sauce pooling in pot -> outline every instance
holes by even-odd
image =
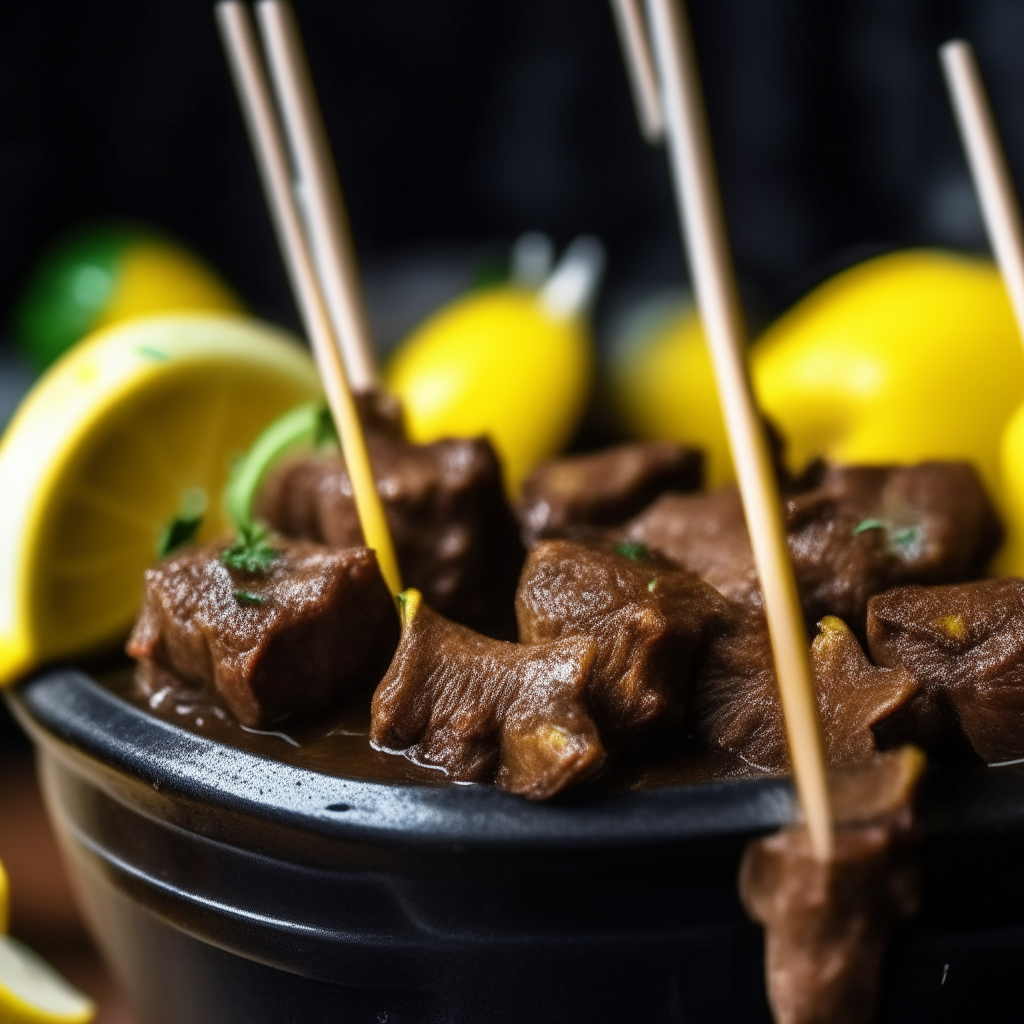
[[[211,693],[183,686],[170,686],[148,697],[136,686],[134,666],[99,676],[101,683],[123,699],[165,721],[199,735],[282,763],[330,775],[394,784],[435,786],[449,784],[444,772],[374,749],[369,742],[369,693],[360,694],[315,717],[285,723],[280,729],[256,730],[241,726]],[[606,774],[577,788],[575,792],[611,793],[654,787],[705,783],[718,780],[764,777],[764,773],[733,756],[703,749],[693,740],[669,748],[619,757]]]

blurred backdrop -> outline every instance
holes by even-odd
[[[429,306],[460,289],[473,256],[482,260],[521,231],[540,227],[561,243],[580,231],[595,232],[608,244],[611,260],[604,310],[631,291],[685,278],[663,155],[640,142],[607,5],[601,0],[386,0],[334,2],[298,0],[297,7],[340,168],[380,340],[386,346]],[[735,253],[754,323],[774,315],[825,273],[869,249],[929,242],[977,249],[985,242],[936,62],[935,45],[958,33],[975,41],[1014,168],[1024,175],[1024,4],[1015,0],[693,0],[691,8]],[[255,311],[276,320],[296,323],[207,3],[191,0],[149,0],[145,2],[14,4],[0,31],[0,308],[7,310],[35,254],[56,234],[87,219],[115,216],[156,224],[194,246],[225,274]]]

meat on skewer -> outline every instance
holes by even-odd
[[[875,757],[853,768],[830,772],[830,789],[835,825],[834,859],[825,864],[813,856],[805,826],[793,826],[748,844],[738,876],[740,895],[748,914],[765,927],[765,971],[769,999],[776,1024],[870,1024],[874,1017],[883,956],[891,929],[918,909],[920,884],[916,850],[920,837],[914,810],[915,791],[924,767],[924,755],[911,746]]]
[[[367,419],[367,446],[405,584],[421,591],[428,603],[447,616],[495,635],[514,636],[511,612],[515,583],[524,556],[503,487],[500,464],[488,440],[442,440],[428,445],[415,445],[403,439],[393,428],[380,429]],[[364,543],[349,478],[342,455],[320,453],[287,459],[270,473],[255,503],[255,515],[285,536],[308,539],[339,548]]]
[[[897,584],[954,582],[979,576],[1001,540],[1000,522],[973,468],[967,464],[934,462],[905,467],[825,467],[820,481],[812,488],[788,495],[785,505],[788,539],[805,617],[810,624],[827,615],[837,615],[862,635],[868,597]],[[759,609],[761,596],[738,491],[731,488],[690,496],[666,494],[625,526],[624,539],[635,541],[696,572],[731,599]]]
[[[307,541],[256,540],[248,546],[218,544],[186,549],[146,573],[145,603],[127,644],[127,653],[141,663],[138,677],[144,689],[153,694],[165,685],[203,687],[214,690],[243,725],[259,729],[294,716],[323,710],[358,687],[374,683],[386,666],[399,636],[393,603],[372,551],[366,548],[328,549]]]
[[[868,604],[868,636],[871,653],[879,664],[904,667],[922,683],[921,693],[890,723],[892,740],[914,742],[944,754],[966,747],[985,762],[1012,760],[1024,755],[1024,578],[1007,577],[941,586],[910,586],[894,588],[872,598]]]
[[[524,543],[528,548],[541,539],[574,536],[621,523],[642,510],[664,492],[687,492],[699,489],[703,476],[703,457],[699,451],[666,442],[635,442],[603,449],[597,452],[557,459],[542,464],[524,480],[516,510]]]
[[[713,635],[695,674],[691,706],[691,727],[707,746],[736,754],[753,767],[776,774],[790,771],[789,750],[768,633],[763,614],[739,606],[724,628]],[[856,636],[840,618],[828,616],[819,623],[819,632],[811,647],[811,660],[826,754],[830,765],[843,765],[869,759],[877,749],[875,729],[906,707],[920,690],[920,683],[904,668],[879,668],[868,661]]]
[[[544,799],[601,768],[605,755],[598,731],[585,706],[584,695],[597,656],[596,643],[586,636],[573,636],[529,646],[488,638],[439,615],[413,589],[403,594],[402,635],[391,666],[372,697],[370,741],[379,748],[405,754],[417,763],[439,767],[454,781],[494,782],[500,787],[533,799]]]
[[[633,741],[682,726],[689,690],[691,664],[697,651],[726,615],[728,603],[698,576],[651,555],[639,545],[625,545],[616,550],[561,540],[541,541],[528,555],[516,596],[516,611],[521,641],[532,644],[579,634],[593,638],[597,655],[586,693],[587,704],[606,740]]]

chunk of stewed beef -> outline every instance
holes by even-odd
[[[915,742],[943,757],[953,754],[964,744],[985,761],[994,762],[1024,757],[1024,578],[1008,577],[941,586],[910,586],[894,588],[872,598],[868,604],[868,637],[871,653],[879,664],[905,667],[923,683],[922,692],[892,724],[893,739]]]
[[[1001,527],[974,469],[967,464],[932,462],[909,467],[825,467],[814,488],[787,495],[785,506],[787,532],[801,599],[808,623],[827,615],[838,615],[862,634],[868,597],[896,584],[953,582],[979,575],[1000,541]],[[640,542],[698,573],[730,599],[761,608],[761,595],[738,491],[730,488],[709,495],[665,495],[626,526],[625,538]]]
[[[127,645],[127,653],[140,662],[139,681],[151,694],[170,683],[214,690],[240,722],[247,727],[264,727],[296,715],[322,710],[343,695],[377,680],[385,669],[399,637],[394,603],[382,578],[373,552],[366,548],[329,549],[309,542],[276,540],[263,546],[262,555],[248,570],[225,564],[225,544],[188,548],[145,573],[145,601]]]
[[[892,926],[917,911],[920,890],[914,798],[925,760],[918,750],[911,747],[878,756],[856,768],[834,773],[829,781],[834,823],[834,858],[826,864],[814,858],[805,826],[790,827],[749,844],[742,859],[739,884],[741,899],[749,915],[764,926],[766,983],[774,1020],[779,1024],[867,1024],[874,1019],[883,957]]]
[[[419,764],[439,767],[451,780],[489,782],[532,799],[546,799],[601,767],[606,755],[595,724],[587,712],[584,696],[598,650],[592,638],[575,636],[529,646],[489,638],[449,620],[430,608],[412,589],[402,596],[402,635],[390,668],[372,696],[370,741],[380,749],[403,754]]]
[[[415,445],[383,430],[371,429],[366,434],[370,458],[393,537],[404,584],[419,589],[429,603],[448,617],[496,635],[514,635],[512,601],[523,554],[514,519],[503,490],[500,464],[487,439],[439,441],[428,445]],[[270,473],[256,501],[255,514],[284,535],[342,547],[364,543],[346,465],[340,454],[319,453],[288,459]]]
[[[524,542],[529,546],[544,538],[570,536],[580,528],[607,526],[617,524],[638,513],[662,493],[693,491],[700,487],[703,474],[703,457],[699,451],[666,442],[639,442],[620,445],[592,453],[553,460],[538,467],[524,480],[516,512]]]
[[[697,735],[709,746],[738,755],[753,766],[776,773],[790,770],[788,743],[767,624],[761,612],[739,606],[725,628],[713,634],[698,666],[691,703],[692,725]],[[810,652],[826,755],[833,766],[868,760],[877,750],[875,729],[908,706],[920,689],[920,683],[904,668],[880,668],[870,663],[852,631],[837,617],[826,617],[821,622]]]
[[[551,540],[538,543],[527,557],[516,596],[516,612],[521,642],[532,644],[573,636],[591,636],[596,644],[596,658],[586,692],[587,703],[604,736],[628,741],[681,724],[688,695],[692,661],[696,652],[711,631],[722,623],[728,603],[696,574],[678,568],[637,545],[621,545],[617,551],[564,540]]]

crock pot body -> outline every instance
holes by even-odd
[[[533,804],[485,786],[397,786],[335,777],[288,766],[195,735],[139,711],[72,668],[30,679],[9,701],[35,742],[46,802],[85,914],[97,940],[145,1024],[400,1024],[766,1022],[760,930],[746,919],[736,895],[736,872],[745,840],[793,819],[794,801],[787,781],[763,780],[674,787]],[[881,1021],[999,1020],[1004,1007],[1020,1006],[1024,949],[1024,773],[1014,767],[995,773],[982,769],[933,774],[929,786],[924,909],[913,926],[895,936],[887,963]]]

